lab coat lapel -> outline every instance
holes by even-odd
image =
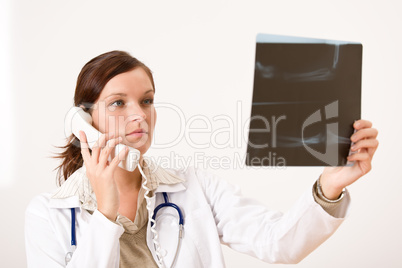
[[[186,188],[183,183],[179,183],[175,184],[160,184],[156,190],[155,189],[155,193],[166,192],[168,193],[172,193],[181,191],[186,190]]]
[[[52,208],[77,208],[81,206],[78,196],[72,196],[70,197],[60,199],[54,198],[49,199],[49,207]]]

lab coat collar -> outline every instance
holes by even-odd
[[[176,184],[160,184],[155,191],[155,193],[161,192],[165,192],[170,193],[182,191],[186,189],[185,185],[182,183],[178,183]]]
[[[58,199],[52,198],[49,200],[49,207],[52,208],[77,208],[81,206],[81,204],[78,196],[73,196],[62,199]]]

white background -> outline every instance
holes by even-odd
[[[353,201],[351,214],[335,235],[295,267],[402,267],[401,164],[401,85],[401,5],[399,1],[310,1],[208,1],[118,1],[2,0],[0,9],[1,49],[1,85],[1,162],[0,191],[2,222],[0,227],[2,267],[26,267],[23,229],[25,208],[34,195],[56,188],[55,171],[58,161],[50,158],[65,141],[64,117],[72,102],[77,75],[84,64],[98,54],[115,49],[125,50],[146,63],[154,71],[156,86],[156,102],[176,104],[188,118],[202,114],[211,119],[217,115],[227,115],[236,122],[237,106],[241,102],[242,123],[250,116],[255,52],[255,39],[257,32],[354,41],[363,43],[362,117],[371,120],[379,132],[380,146],[376,154],[371,172],[349,188]],[[243,167],[211,169],[223,178],[242,187],[244,195],[253,196],[271,208],[286,211],[306,188],[310,188],[321,172],[321,168],[254,169]],[[246,145],[244,141],[231,148],[193,148],[184,140],[169,149],[150,149],[147,156],[167,156],[171,153],[193,158],[196,151],[208,156],[229,157],[245,153]],[[228,267],[278,267],[235,252],[223,246]],[[169,131],[179,128],[179,121],[167,112],[159,110],[155,139],[161,141],[169,139]],[[213,131],[224,126],[216,122],[212,124]],[[209,135],[198,138],[208,140]]]

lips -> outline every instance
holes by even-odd
[[[126,135],[127,136],[132,135],[147,134],[147,132],[143,129],[137,129],[132,132]]]

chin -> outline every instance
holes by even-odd
[[[141,155],[145,154],[148,150],[150,147],[150,143],[149,145],[147,141],[145,144],[143,142],[139,143],[139,142],[134,143],[130,142],[124,142],[126,143],[121,143],[123,144],[130,147],[134,148],[140,151]],[[139,145],[141,146],[138,146]]]

